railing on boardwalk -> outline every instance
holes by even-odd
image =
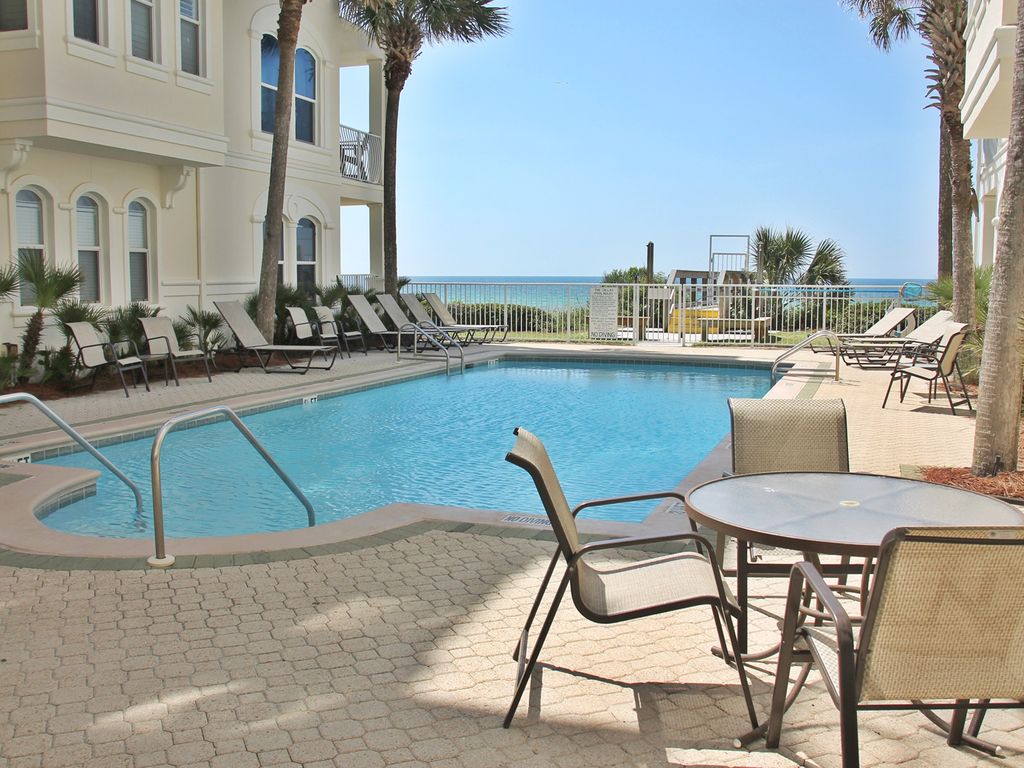
[[[613,332],[592,335],[591,293],[598,283],[411,282],[403,288],[402,293],[421,295],[429,291],[438,295],[459,323],[509,326],[509,340],[581,342],[600,340],[616,342],[656,342],[689,345],[744,344],[750,346],[791,346],[810,334],[825,329],[840,333],[862,333],[895,305],[918,306],[918,323],[935,312],[935,304],[922,296],[911,300],[902,295],[898,285],[852,285],[822,286],[737,284],[733,285],[663,285],[621,284],[610,286],[617,290]],[[604,317],[604,330],[611,318]]]

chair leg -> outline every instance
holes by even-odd
[[[738,674],[747,709],[748,716],[753,729],[758,729],[758,723],[747,676],[735,628],[725,607],[721,606],[715,611],[721,613],[721,617],[729,637],[730,645]]]
[[[954,747],[960,746],[963,742],[964,732],[967,718],[969,701],[965,700],[957,700],[956,705],[952,712],[947,740],[948,745]]]
[[[119,375],[126,398],[128,398],[129,394],[126,382],[122,368],[118,365],[114,365]]]
[[[958,359],[954,363],[954,367],[959,378],[965,401],[968,407],[969,411],[973,411],[973,406],[970,399],[969,394],[960,369]]]
[[[139,371],[141,372],[142,376],[145,386],[146,392],[151,392],[148,380],[148,376],[146,370],[145,363],[139,366]]]
[[[886,391],[885,398],[884,396],[882,407],[885,408],[891,391],[891,388],[897,376],[897,371],[898,370],[894,369],[891,375],[889,384]]]
[[[797,609],[802,597],[803,582],[800,574],[794,571],[791,575],[788,589],[781,645],[778,658],[775,682],[773,689],[768,727],[766,737],[766,746],[771,749],[778,748],[780,740],[783,718],[786,706],[788,680],[792,665],[798,617]]]
[[[562,579],[528,660],[524,658],[528,639],[526,628],[521,635],[519,649],[519,661],[516,685],[512,701],[503,722],[503,728],[509,728],[516,710],[536,665],[539,655],[569,582],[570,573],[568,569]]]
[[[167,372],[166,367],[168,362],[170,363],[171,371],[175,380],[177,387],[180,387],[180,383],[176,369],[176,365],[174,361],[173,355],[168,355],[165,361],[165,380],[167,377]],[[169,384],[169,380],[167,383]]]
[[[520,636],[521,641],[523,634],[528,632],[538,612],[543,596],[546,591],[552,575],[561,555],[560,551],[557,549],[541,582],[537,595],[529,613],[522,632]],[[513,651],[512,656],[513,660],[519,661],[521,642],[518,641]]]

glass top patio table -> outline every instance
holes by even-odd
[[[947,486],[903,478],[857,473],[790,472],[732,476],[701,484],[685,495],[687,511],[693,521],[742,541],[775,546],[803,552],[868,557],[875,556],[887,531],[900,527],[976,525],[1024,525],[1024,515],[1014,507],[995,498]]]

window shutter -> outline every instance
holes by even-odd
[[[99,245],[98,221],[98,206],[91,198],[83,197],[78,200],[76,208],[76,242],[79,247],[95,247]]]
[[[80,298],[81,302],[98,302],[100,298],[99,277],[99,257],[98,252],[89,250],[79,250],[78,255],[78,266],[83,279],[79,289]]]
[[[149,300],[148,254],[144,252],[130,252],[129,257],[130,285],[130,301],[145,301]]]
[[[137,0],[131,0],[131,38],[132,56],[152,61],[154,57],[153,52],[153,42],[152,7]]]
[[[4,31],[23,30],[28,28],[27,9],[27,0],[0,0],[0,31]]]
[[[38,245],[43,244],[42,205],[40,198],[34,193],[28,190],[22,190],[17,193],[16,200],[16,222],[18,245]]]
[[[147,224],[147,213],[145,207],[141,204],[137,202],[132,202],[129,207],[128,218],[128,242],[129,248],[144,249],[148,247]]]

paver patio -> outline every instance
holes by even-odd
[[[442,522],[407,527],[398,538],[372,537],[350,551],[233,567],[156,570],[58,570],[0,567],[0,766],[25,766],[375,766],[490,767],[535,766],[839,766],[838,718],[817,675],[788,716],[781,752],[734,750],[730,741],[746,728],[735,672],[707,652],[717,639],[709,612],[696,609],[609,627],[586,623],[566,605],[541,656],[547,663],[508,732],[499,726],[511,693],[514,663],[509,656],[554,545],[521,528],[476,527]],[[915,393],[903,405],[880,411],[886,375],[850,372],[841,384],[820,383],[815,397],[843,396],[850,412],[853,469],[893,472],[933,456],[949,464],[969,456],[973,419],[924,410]],[[860,719],[863,765],[945,766],[1024,765],[1024,713],[993,712],[984,734],[1007,749],[1004,761],[948,747],[935,729],[916,713],[874,713]],[[760,664],[751,669],[756,703],[765,712],[774,669]],[[755,617],[750,646],[765,647],[778,637],[773,620]],[[313,381],[245,373],[235,376],[281,386]],[[780,582],[764,582],[751,591],[781,593]]]

